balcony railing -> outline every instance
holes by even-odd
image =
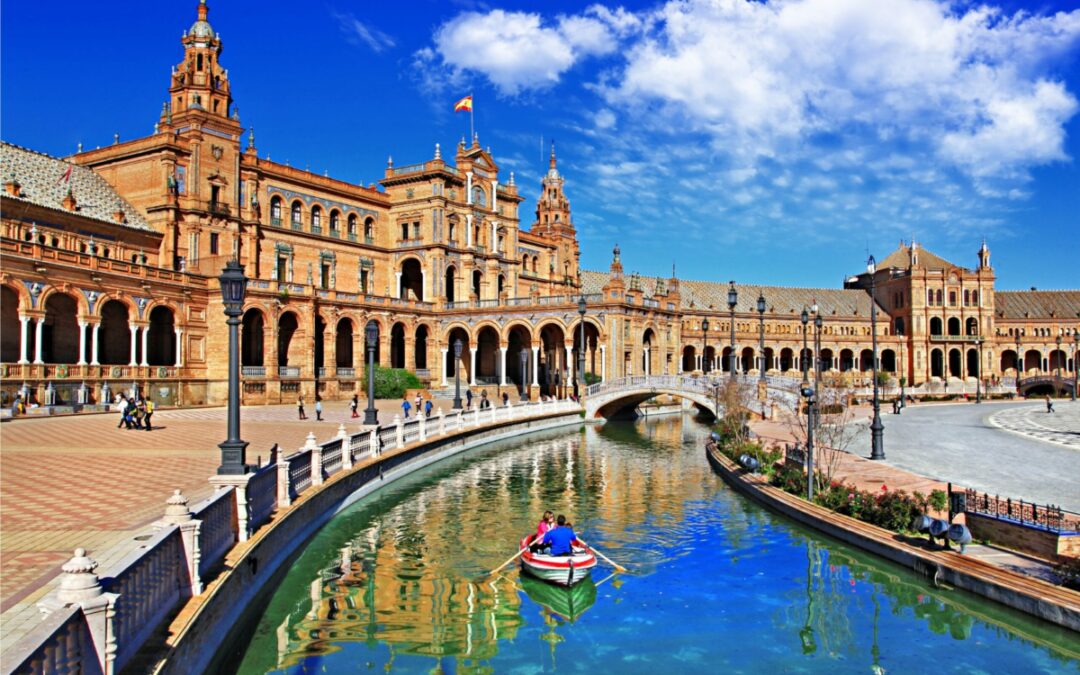
[[[264,378],[266,375],[266,368],[263,366],[241,366],[241,373],[244,377],[257,378]]]
[[[273,226],[281,226],[282,224],[282,219],[279,217],[273,217],[273,215],[270,219],[270,224]]]
[[[352,242],[356,242],[358,238],[356,233],[354,232],[350,232],[347,236],[348,241]]]
[[[278,366],[278,374],[280,378],[300,378],[300,368],[293,366]]]
[[[961,335],[930,335],[930,342],[967,342],[984,341],[983,336]]]
[[[302,231],[302,223],[298,221],[292,221],[290,224],[292,230],[298,231]]]
[[[342,378],[356,378],[356,369],[352,367],[337,367],[336,370],[337,377]]]
[[[397,248],[404,248],[422,246],[423,242],[422,238],[413,238],[411,239],[405,239],[399,240],[396,244]]]
[[[368,245],[374,245],[375,243],[374,237],[372,236],[365,235],[364,238],[364,243]]]

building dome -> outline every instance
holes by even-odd
[[[200,38],[213,39],[215,35],[214,31],[208,21],[202,20],[198,20],[192,24],[188,34],[193,37]]]

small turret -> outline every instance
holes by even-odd
[[[990,258],[990,251],[984,238],[978,253],[979,265],[979,269],[991,269]]]

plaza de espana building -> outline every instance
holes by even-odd
[[[717,373],[730,369],[728,283],[645,277],[623,271],[617,245],[607,272],[579,269],[580,251],[563,176],[552,147],[549,169],[539,186],[519,186],[475,136],[411,164],[388,163],[379,185],[358,185],[269,160],[237,117],[228,72],[219,61],[222,43],[207,19],[208,5],[198,4],[198,18],[182,38],[183,60],[174,67],[154,134],[57,159],[7,142],[0,146],[2,197],[0,268],[3,402],[7,407],[18,390],[40,405],[96,404],[135,385],[163,405],[219,404],[227,398],[228,334],[217,278],[228,259],[239,258],[249,278],[241,329],[242,397],[246,404],[293,402],[299,393],[336,400],[364,394],[365,325],[374,320],[379,329],[375,358],[380,365],[413,371],[432,390],[445,392],[455,384],[454,342],[463,343],[458,372],[464,384],[496,394],[569,395],[581,344],[579,297],[585,295],[585,368],[589,381],[627,376]],[[1071,381],[1080,319],[1080,291],[997,291],[989,248],[972,244],[973,268],[947,262],[914,242],[905,242],[878,263],[875,280],[881,370],[913,387],[963,381],[1000,382],[1039,374]],[[820,362],[831,378],[856,385],[869,383],[872,362],[870,276],[864,271],[836,290],[735,284],[735,368],[742,373],[801,377],[802,309],[815,307],[822,318]],[[535,216],[522,223],[522,191],[539,189]]]

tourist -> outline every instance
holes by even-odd
[[[471,389],[466,388],[466,405],[467,409],[471,409],[472,405],[473,393],[472,395]]]
[[[433,403],[431,399],[427,399],[425,403],[425,410],[424,414],[426,418],[430,418],[432,409],[433,407]]]
[[[136,403],[136,429],[142,429],[146,413],[146,402],[144,398],[139,398]]]
[[[545,533],[542,541],[545,546],[550,545],[550,556],[568,556],[573,554],[573,544],[578,541],[570,523],[568,523],[564,515],[560,514],[556,519],[557,526]]]
[[[307,418],[304,407],[304,398],[302,392],[298,397],[297,403],[298,415],[298,420],[306,420]]]
[[[317,421],[323,421],[321,417],[322,411],[322,401],[320,395],[316,394],[315,399],[315,410],[317,418]]]
[[[147,399],[145,402],[145,415],[144,420],[145,428],[148,432],[152,430],[152,426],[151,419],[155,408],[154,404],[152,400]]]
[[[358,418],[358,395],[354,394],[352,398],[350,403],[351,415],[352,418]]]
[[[415,398],[415,407],[417,411],[419,415],[422,408],[423,400],[422,395],[418,392]]]
[[[126,425],[127,419],[127,400],[122,394],[118,394],[119,397],[116,403],[116,405],[120,412],[120,421],[117,427],[118,429]]]
[[[411,408],[411,404],[408,399],[407,395],[403,396],[403,401],[401,405],[403,412],[404,419],[408,419]]]
[[[544,512],[543,516],[538,523],[535,535],[530,541],[529,547],[531,552],[535,553],[539,551],[543,548],[543,539],[546,534],[555,527],[555,518],[553,512],[549,510]]]
[[[1053,403],[1050,396],[1048,394],[1045,399],[1047,411],[1046,409],[1047,414],[1054,413]]]
[[[502,398],[502,399],[504,407],[510,406],[509,405],[509,397],[508,393],[504,392],[503,391]]]

